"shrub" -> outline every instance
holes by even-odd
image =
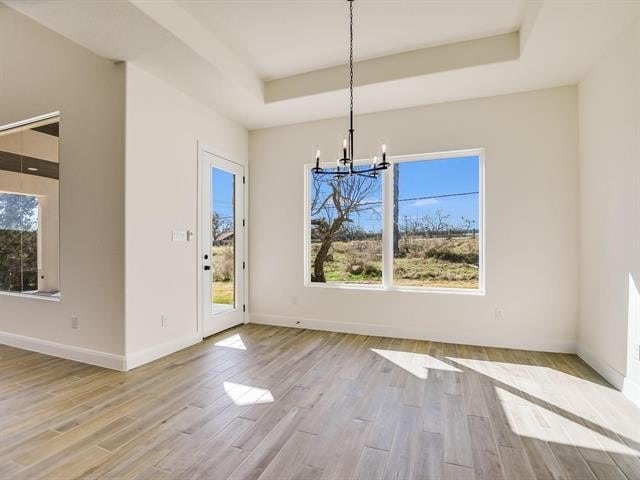
[[[213,276],[214,281],[224,282],[232,280],[234,275],[234,265],[235,261],[234,252],[232,247],[218,247],[212,252]]]

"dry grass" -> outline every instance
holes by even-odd
[[[224,282],[213,282],[212,287],[212,302],[218,304],[227,304],[225,305],[233,304],[234,288],[234,282],[230,281]]]
[[[212,274],[213,278],[212,293],[212,299],[213,303],[222,304],[233,304],[234,284],[234,264],[235,260],[234,253],[234,248],[231,246],[217,246],[212,248]]]
[[[479,247],[478,240],[470,237],[438,238],[420,238],[401,238],[399,248],[399,252],[394,261],[394,284],[404,286],[454,288],[479,288]],[[380,284],[382,280],[382,245],[381,240],[364,240],[348,242],[335,242],[325,265],[325,274],[328,282],[367,284]],[[320,245],[314,244],[312,248],[312,260]]]

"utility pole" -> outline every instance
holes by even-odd
[[[394,200],[393,207],[393,248],[394,256],[397,256],[399,253],[399,164],[394,162],[393,169],[393,196]]]

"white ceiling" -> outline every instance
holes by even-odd
[[[6,4],[55,31],[107,58],[133,62],[251,129],[346,115],[347,79],[343,68],[348,52],[348,10],[345,0],[111,0],[107,2],[88,0],[3,0]],[[356,66],[356,96],[356,114],[537,89],[576,83],[640,12],[640,0],[356,0],[355,5],[355,60],[373,59]],[[484,38],[515,31],[520,34],[509,43],[500,40],[492,50],[481,46]],[[417,57],[402,53],[417,49]]]
[[[348,6],[345,0],[230,0],[216,1],[184,0],[179,3],[206,28],[225,39],[239,52],[245,55],[262,79],[269,80],[346,63],[348,56]],[[357,60],[367,59],[422,48],[517,31],[522,23],[525,0],[359,0],[354,3],[355,56]]]

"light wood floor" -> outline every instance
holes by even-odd
[[[361,336],[252,325],[247,325],[128,373],[115,372],[0,345],[0,478],[5,479],[104,479],[323,479],[452,479],[640,479],[640,411],[575,356]]]

